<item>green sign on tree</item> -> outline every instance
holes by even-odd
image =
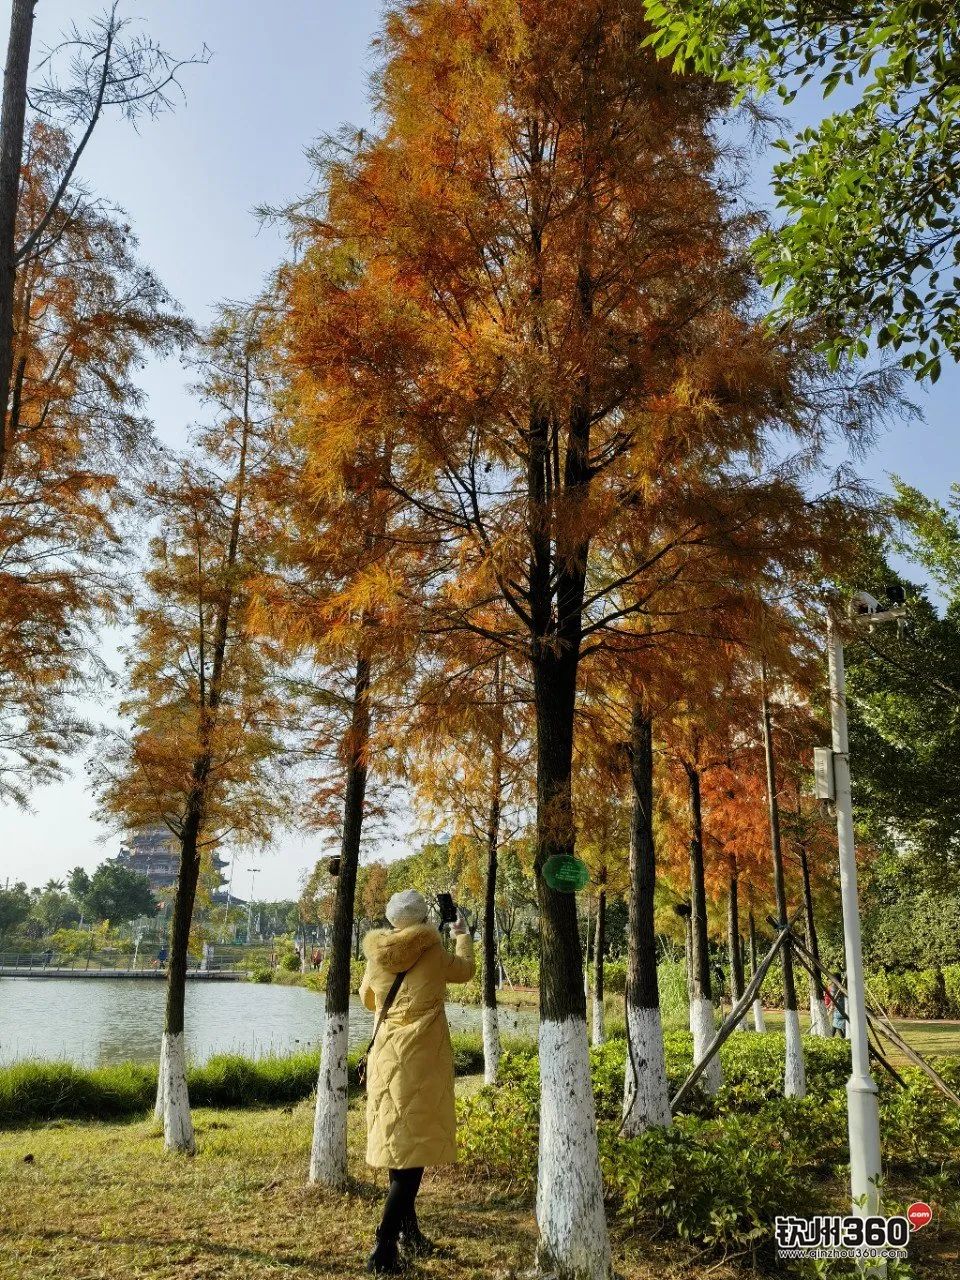
[[[589,869],[583,861],[571,854],[555,855],[548,859],[543,868],[543,876],[549,886],[558,892],[574,893],[583,889],[589,881]]]

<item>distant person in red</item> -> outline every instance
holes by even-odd
[[[322,955],[320,950],[318,947],[313,949],[311,960],[312,966],[314,970],[318,970],[321,966],[322,962]]]

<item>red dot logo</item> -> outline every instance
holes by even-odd
[[[922,1202],[915,1202],[909,1206],[906,1215],[913,1229],[918,1230],[929,1224],[932,1218],[932,1210],[929,1204]]]

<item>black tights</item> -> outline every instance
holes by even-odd
[[[415,1201],[419,1190],[424,1169],[419,1168],[390,1169],[390,1182],[383,1213],[380,1229],[380,1237],[395,1240],[403,1229],[415,1216]]]

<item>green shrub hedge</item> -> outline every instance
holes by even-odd
[[[87,1069],[63,1062],[25,1061],[0,1069],[0,1129],[62,1119],[111,1120],[144,1116],[153,1105],[157,1084],[157,1066],[131,1063]],[[216,1055],[203,1065],[188,1069],[188,1086],[192,1106],[223,1108],[290,1105],[309,1097],[315,1088],[319,1067],[319,1052],[308,1052],[255,1060],[234,1054]],[[482,1039],[479,1033],[454,1033],[452,1038],[455,1073],[461,1075],[483,1071]],[[351,1086],[358,1087],[356,1071],[361,1050],[355,1049],[348,1059]],[[516,1050],[518,1041],[506,1041]]]
[[[603,1176],[609,1209],[628,1225],[663,1236],[676,1236],[719,1252],[746,1252],[762,1266],[772,1266],[773,1219],[779,1215],[836,1212],[836,1179],[844,1180],[847,1136],[845,1080],[849,1072],[849,1046],[843,1040],[804,1040],[809,1094],[802,1100],[782,1098],[784,1043],[782,1034],[732,1036],[721,1052],[725,1083],[714,1099],[696,1095],[668,1130],[654,1129],[627,1140],[619,1134],[625,1051],[622,1039],[591,1050]],[[956,1212],[960,1179],[960,1112],[919,1072],[906,1068],[904,1090],[885,1077],[879,1083],[886,1176],[907,1178],[912,1192],[940,1206],[940,1213]],[[528,1049],[504,1054],[500,1084],[458,1101],[460,1154],[483,1175],[494,1175],[530,1195],[535,1187],[539,1104],[538,1062]],[[692,1040],[685,1032],[665,1034],[668,1077],[672,1092],[691,1068]],[[960,1064],[939,1064],[952,1084],[960,1074]]]
[[[868,991],[889,1013],[899,1017],[916,1018],[960,1018],[960,965],[947,965],[942,967],[900,972],[875,971],[868,976]]]
[[[868,991],[887,1013],[896,1017],[924,1019],[960,1019],[960,965],[952,964],[940,967],[895,972],[878,969],[869,969],[867,976]],[[774,965],[768,973],[763,985],[762,996],[764,1004],[770,1007],[781,1007],[783,998],[782,971],[779,965]],[[802,1004],[806,1003],[807,983],[805,977],[798,975],[798,997]]]

